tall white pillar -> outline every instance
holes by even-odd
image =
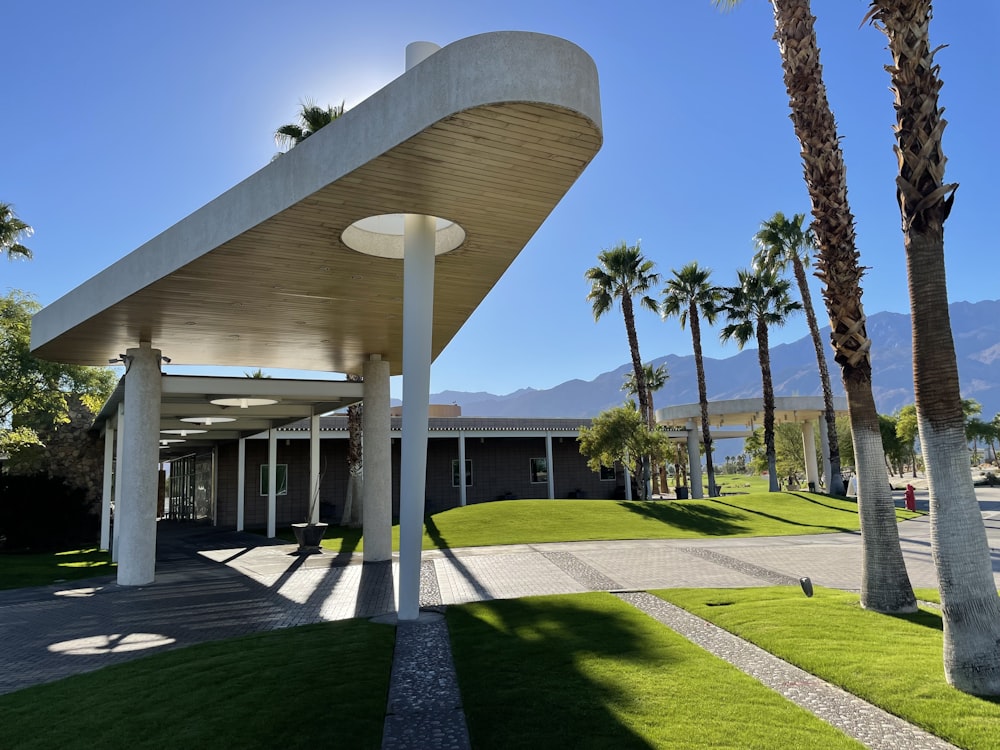
[[[309,494],[309,523],[318,523],[320,519],[319,509],[320,497],[320,415],[313,413],[310,419],[310,471]]]
[[[690,420],[687,424],[687,448],[689,468],[689,480],[691,488],[691,492],[690,497],[694,499],[703,499],[702,477],[700,460],[699,441],[699,431]]]
[[[419,587],[425,493],[433,310],[435,241],[435,221],[433,217],[409,214],[404,217],[404,276],[403,363],[402,448],[400,478],[400,570],[398,618],[402,620],[415,620],[419,615]]]
[[[823,472],[823,477],[825,481],[825,489],[828,494],[831,493],[831,470],[830,449],[828,433],[828,423],[824,415],[819,415],[820,450],[822,458]],[[819,489],[819,485],[817,485],[817,490]]]
[[[466,463],[466,441],[464,431],[460,431],[458,439],[459,484],[460,490],[460,507],[465,507],[467,504],[467,486]]]
[[[555,498],[554,483],[554,474],[552,442],[552,436],[550,433],[545,435],[546,461],[546,467],[548,498]]]
[[[113,493],[114,509],[114,515],[112,531],[112,562],[118,562],[122,514],[123,510],[121,478],[123,474],[124,458],[124,400],[118,404],[116,419],[116,445],[115,452],[116,456]]]
[[[245,527],[245,498],[246,476],[246,438],[242,437],[238,440],[237,483],[237,510],[236,531],[243,531]]]
[[[273,427],[268,429],[268,490],[267,513],[267,538],[274,538],[276,534],[277,455],[277,431]]]
[[[104,457],[100,525],[100,549],[111,550],[111,501],[113,486],[114,455],[116,434],[116,423],[109,419],[105,425]]]
[[[812,421],[806,421],[801,424],[801,430],[806,468],[807,488],[810,482],[817,492],[819,485],[819,479],[816,455],[814,432],[814,427]]]
[[[390,390],[390,363],[377,354],[372,354],[363,366],[364,398],[362,416],[362,461],[364,469],[364,481],[362,487],[362,522],[364,541],[364,560],[370,562],[387,561],[392,559],[392,480]]]
[[[153,582],[155,575],[157,504],[159,453],[159,424],[161,389],[160,361],[161,351],[152,348],[150,342],[141,342],[139,347],[128,349],[126,355],[128,365],[125,377],[124,401],[125,405],[125,429],[129,440],[124,444],[123,463],[126,470],[120,473],[121,495],[125,509],[122,520],[117,578],[119,585],[145,585]]]

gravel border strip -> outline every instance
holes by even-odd
[[[579,559],[575,554],[567,552],[542,552],[543,556],[566,573],[580,584],[592,590],[599,591],[621,589],[622,586],[593,567]]]
[[[708,560],[719,565],[769,582],[776,585],[799,585],[799,579],[794,577],[734,558],[711,549],[695,547],[682,547],[682,551],[688,554]]]
[[[442,614],[422,613],[419,620],[396,623],[396,638],[388,701],[381,746],[383,750],[405,750],[413,748],[472,750],[451,652],[447,626]]]
[[[623,593],[616,595],[711,653],[723,659],[777,692],[853,738],[876,750],[956,750],[954,746],[885,711],[782,660],[752,644],[682,609],[648,593]]]

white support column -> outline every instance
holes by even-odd
[[[825,482],[825,490],[828,495],[831,491],[831,471],[830,448],[828,434],[828,424],[824,415],[819,415],[819,421],[820,447],[823,469],[823,478]],[[817,492],[820,486],[817,483]]]
[[[813,421],[805,421],[801,425],[807,484],[812,483],[813,488],[818,492],[819,484],[819,478],[816,456]]]
[[[246,474],[246,438],[241,437],[238,441],[237,484],[237,510],[236,531],[243,531],[245,527],[245,496]]]
[[[111,550],[111,501],[113,486],[114,455],[116,434],[116,423],[109,419],[105,424],[104,456],[100,526],[100,549]]]
[[[114,508],[114,514],[112,530],[112,561],[117,563],[119,554],[122,510],[123,510],[121,479],[123,475],[124,457],[124,438],[125,434],[124,423],[124,401],[118,404],[116,419],[116,445],[115,452],[116,458],[113,494]]]
[[[547,481],[548,498],[555,499],[554,482],[552,440],[552,436],[549,432],[545,437]]]
[[[430,375],[433,311],[435,242],[435,221],[433,217],[408,214],[404,217],[403,392],[402,448],[400,478],[400,558],[398,616],[400,620],[416,620],[419,615],[419,590],[424,507],[425,503]]]
[[[119,585],[145,585],[153,582],[155,575],[156,537],[159,452],[159,423],[161,388],[160,362],[161,352],[152,348],[149,342],[141,342],[139,347],[127,349],[128,368],[125,377],[125,429],[129,440],[124,444],[123,463],[127,470],[120,473],[121,494],[125,510],[122,520],[117,578]]]
[[[276,501],[277,479],[277,431],[274,427],[268,429],[268,493],[267,516],[267,538],[274,538],[276,534]]]
[[[313,413],[310,419],[310,467],[309,500],[310,523],[318,523],[320,519],[319,509],[320,497],[320,415]]]
[[[703,486],[700,460],[699,443],[699,431],[693,421],[689,421],[686,426],[687,430],[687,448],[689,469],[690,497],[694,499],[703,499]]]
[[[364,397],[362,416],[362,461],[364,469],[364,479],[362,487],[362,520],[364,543],[363,559],[367,562],[388,561],[392,559],[392,466],[390,400],[390,363],[377,354],[372,354],[363,366]]]
[[[460,484],[460,507],[465,507],[467,504],[467,486],[466,463],[466,443],[464,431],[460,431],[458,439],[459,482]]]

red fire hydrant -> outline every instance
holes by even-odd
[[[911,484],[907,484],[904,495],[906,510],[915,511],[915,495],[914,488]]]

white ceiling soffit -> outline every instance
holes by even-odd
[[[458,224],[466,233],[460,247],[436,259],[432,356],[436,357],[469,317],[601,147],[602,137],[597,71],[589,55],[565,40],[533,33],[499,32],[467,38],[443,48],[304,142],[41,311],[33,318],[32,347],[37,356],[61,362],[100,366],[145,339],[178,364],[269,367],[359,373],[370,354],[380,354],[399,375],[402,361],[402,260],[359,253],[345,246],[341,234],[354,222],[372,216],[405,212],[432,215]]]

